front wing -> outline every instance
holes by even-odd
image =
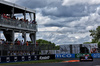
[[[80,57],[80,62],[85,61],[93,61],[93,57],[89,57],[85,58],[85,55],[84,57]]]

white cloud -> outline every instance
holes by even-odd
[[[39,28],[38,31],[56,31],[60,28],[58,27],[42,27],[44,28]]]
[[[39,34],[43,36],[40,36],[44,39],[48,38],[46,39],[50,40],[51,40],[51,41],[56,43],[57,44],[66,44],[70,43],[68,44],[77,43],[81,43],[91,41],[92,37],[90,37],[90,35],[89,30],[93,29],[97,29],[95,28],[100,25],[100,24],[97,23],[100,21],[99,17],[100,19],[100,16],[97,11],[97,9],[95,13],[91,13],[90,15],[86,16],[84,16],[76,20],[74,20],[70,22],[66,23],[65,21],[64,23],[67,25],[69,25],[69,27],[66,26],[65,28],[64,26],[61,28],[57,28],[59,27],[54,28],[50,27],[45,27],[42,29],[43,28],[39,28],[44,31],[47,31],[47,30],[52,32],[48,32],[47,34],[44,32],[43,34]],[[44,24],[48,23],[48,22],[53,21],[53,19],[49,19],[51,20],[45,23]],[[62,21],[60,17],[61,22],[62,22],[66,20],[66,19],[63,18],[63,21]],[[57,21],[59,21],[59,17],[57,20],[55,20],[58,25]],[[51,35],[53,30],[54,31],[56,32],[54,33],[52,34],[54,35]],[[81,33],[80,31],[85,31],[85,33]],[[81,27],[79,29],[75,28],[77,27]],[[56,31],[58,31],[62,32],[60,33]],[[85,29],[82,28],[83,26],[84,28]],[[71,34],[72,31],[73,34]]]
[[[96,29],[96,27],[100,25],[100,7],[95,5],[96,4],[100,4],[100,0],[63,0],[63,2],[60,1],[62,0],[59,0],[60,3],[56,5],[55,3],[54,5],[54,2],[58,3],[58,1],[56,0],[49,1],[49,0],[45,2],[49,3],[50,4],[43,5],[45,3],[42,3],[42,5],[41,4],[41,1],[41,0],[39,1],[40,0],[36,1],[33,7],[32,5],[34,2],[35,1],[31,1],[29,2],[33,2],[32,4],[28,4],[28,7],[33,9],[35,8],[37,9],[35,9],[37,13],[36,13],[38,26],[37,39],[42,39],[47,40],[53,42],[57,44],[70,44],[81,43],[91,41],[92,38],[89,36],[90,34],[88,31],[92,29]],[[16,2],[18,0],[5,0],[7,1],[16,3],[22,5],[22,4],[25,5],[22,3],[21,4]],[[80,5],[78,11],[76,8],[79,6],[70,7],[77,4],[83,4],[81,7]],[[21,38],[21,35],[17,34],[16,34],[15,38]],[[20,2],[25,2],[24,3],[28,1],[29,0],[24,0]],[[79,14],[83,14],[82,16],[78,16]],[[40,3],[40,4],[36,5],[37,3],[38,2]],[[45,11],[43,14],[42,11]],[[58,14],[59,11],[59,16],[57,16]],[[63,9],[65,8],[65,12]],[[52,2],[53,4],[53,5],[51,4]],[[26,4],[25,8],[27,6]],[[42,7],[38,7],[41,6],[43,6]],[[66,6],[68,7],[64,7],[65,6]],[[72,15],[74,14],[75,16]],[[62,17],[60,16],[63,15]],[[28,35],[26,36],[29,37]],[[46,16],[45,14],[46,12]],[[29,39],[31,38],[27,38]],[[93,6],[94,5],[96,6]],[[59,10],[60,9],[62,10]],[[51,15],[52,14],[54,15]]]
[[[44,24],[51,20],[48,16],[44,16],[40,13],[37,13],[37,23],[40,24]]]
[[[77,39],[81,38],[79,36],[75,36],[76,40]]]
[[[39,37],[36,39],[43,39],[54,42],[54,43],[59,44],[66,44],[70,43],[68,44],[77,43],[81,43],[89,41],[92,39],[89,35],[90,35],[89,30],[92,29],[96,28],[98,25],[97,23],[93,24],[92,23],[96,22],[94,21],[99,19],[99,16],[97,12],[93,13],[88,16],[84,16],[76,20],[74,20],[70,22],[66,23],[68,22],[64,22],[65,25],[69,25],[69,27],[66,26],[65,28],[64,26],[60,28],[61,27],[47,27],[43,26],[40,28],[39,29],[40,33],[38,32],[40,34],[36,35]],[[51,17],[46,16],[44,17],[43,15],[39,14],[37,15],[40,17],[39,15],[41,15],[41,20],[46,19],[44,21],[46,22],[43,22],[39,20],[38,23],[43,25],[44,24],[49,23],[53,21],[54,23],[55,21],[57,25],[59,22],[58,21],[62,22],[65,21],[67,21],[65,20],[69,18],[57,18],[56,20],[49,18]],[[81,33],[80,31],[84,31],[82,32],[87,31],[85,33]],[[76,26],[79,27],[80,26],[79,30],[78,28],[77,30]],[[40,31],[44,31],[43,33]],[[84,27],[84,29],[81,28]],[[48,32],[44,32],[46,31],[48,31]],[[60,34],[59,32],[60,30]]]
[[[18,0],[4,0],[10,2],[14,3]]]
[[[0,31],[0,39],[5,39],[5,38],[2,31]]]
[[[52,8],[48,7],[46,7],[42,9],[46,11],[44,12],[50,13],[57,12],[58,8],[56,7],[50,7]]]
[[[100,4],[100,0],[63,0],[63,1],[62,5],[65,6],[69,6],[79,4],[88,4],[92,5],[96,4]]]
[[[93,26],[90,26],[86,27],[86,30],[90,30],[93,29]]]

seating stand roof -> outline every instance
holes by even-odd
[[[17,13],[24,13],[26,10],[26,13],[35,13],[35,11],[31,9],[17,5],[13,3],[8,2],[6,1],[0,0],[0,13],[11,14],[13,12],[11,11],[14,6],[14,11],[15,15]]]

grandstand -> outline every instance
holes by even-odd
[[[35,11],[28,8],[17,5],[13,3],[8,2],[1,0],[0,1],[0,31],[3,31],[3,33],[6,39],[6,41],[5,41],[0,38],[0,54],[1,56],[14,55],[24,55],[28,54],[26,55],[34,54],[35,52],[36,49],[37,51],[36,44],[36,36],[37,28],[36,17],[36,13]],[[22,37],[24,38],[23,42],[24,41],[23,43],[25,44],[22,45],[20,40],[19,42],[17,38],[16,41],[14,40],[16,31],[18,33],[22,33]],[[26,34],[28,33],[30,37],[32,42],[30,43],[26,41],[26,37],[27,39]],[[23,14],[23,17],[25,18],[21,18],[14,16],[17,14]],[[30,20],[28,20],[26,19],[27,15],[25,14],[29,14]]]

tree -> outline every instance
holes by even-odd
[[[100,48],[100,42],[98,42],[98,48]]]
[[[82,44],[91,44],[91,42],[85,42]]]
[[[92,30],[88,31],[92,34],[89,35],[93,37],[92,42],[93,43],[98,43],[98,47],[100,48],[100,26],[99,26],[95,29],[97,30]]]
[[[92,42],[93,43],[97,43],[100,39],[100,26],[99,26],[95,29],[97,30],[92,30],[88,31],[92,34],[89,35],[93,37]]]
[[[41,39],[35,41],[37,42],[37,43],[40,48],[40,49],[45,50],[59,50],[60,48],[61,47],[54,45],[56,44],[49,41]]]

